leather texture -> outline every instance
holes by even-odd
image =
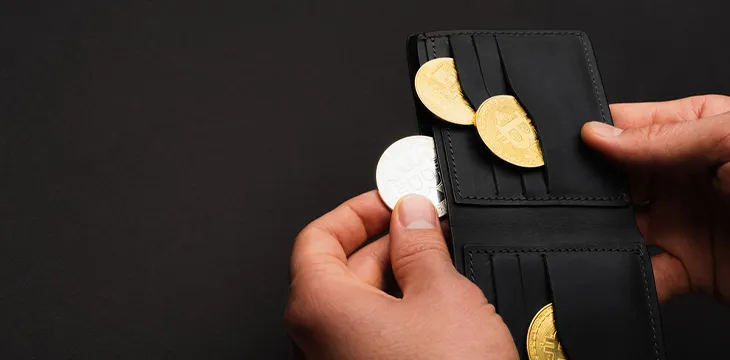
[[[660,319],[650,258],[636,224],[624,176],[580,141],[580,127],[587,121],[612,122],[590,41],[585,33],[577,31],[447,31],[414,35],[407,41],[411,81],[421,64],[438,57],[454,57],[463,94],[475,109],[488,97],[503,94],[515,96],[533,121],[542,147],[545,166],[535,169],[517,168],[495,157],[482,142],[474,127],[455,125],[435,118],[414,95],[421,134],[435,137],[438,160],[449,208],[450,247],[456,268],[479,286],[509,327],[522,359],[527,359],[525,342],[530,321],[541,307],[552,301],[560,341],[568,358],[574,360],[601,359],[665,359]]]

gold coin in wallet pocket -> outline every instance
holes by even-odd
[[[479,135],[488,148],[498,157],[516,166],[531,168],[543,166],[544,162],[542,153],[535,129],[525,111],[514,97],[509,95],[497,95],[489,98],[482,103],[477,111],[475,124]]]
[[[426,108],[439,118],[448,122],[461,125],[474,125],[475,113],[468,101],[464,98],[458,78],[457,72],[453,58],[448,58],[444,57],[431,60],[423,64],[419,69],[415,77],[415,89],[419,98]]]
[[[562,350],[562,346],[558,340],[556,327],[554,321],[554,311],[552,303],[550,303],[537,312],[530,325],[528,330],[526,343],[529,360],[567,360]]]

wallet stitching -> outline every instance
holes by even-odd
[[[474,274],[473,258],[473,254],[470,250],[469,253],[469,276],[473,283],[476,283],[476,280]]]
[[[568,201],[613,201],[621,199],[625,200],[625,194],[620,194],[614,197],[582,197],[560,196],[536,197],[515,197],[493,196],[489,197],[475,196],[465,196],[461,193],[456,162],[453,149],[451,137],[449,129],[445,129],[446,131],[447,139],[449,143],[449,149],[456,188],[458,196],[462,199],[483,200],[495,200],[518,201],[522,201],[526,200],[533,201],[545,201],[549,200]]]
[[[654,319],[654,313],[651,304],[651,299],[650,294],[645,265],[643,260],[641,256],[643,252],[639,248],[637,255],[639,258],[640,265],[643,277],[644,285],[644,290],[647,302],[647,307],[649,312],[649,316],[650,324],[652,331],[653,345],[653,349],[657,360],[659,360],[660,356],[656,332],[656,327]]]
[[[579,37],[583,46],[584,52],[584,56],[588,64],[595,93],[596,99],[598,102],[601,115],[603,122],[605,123],[607,122],[604,110],[604,106],[601,100],[598,88],[592,63],[588,54],[587,45],[582,34],[576,35]]]
[[[581,32],[559,31],[551,31],[529,32],[500,31],[469,31],[465,32],[458,32],[445,34],[441,35],[429,36],[430,38],[441,37],[446,37],[456,35],[488,34],[505,35],[527,36],[540,35],[568,35],[581,36]]]
[[[486,197],[480,196],[464,196],[461,191],[458,176],[457,168],[449,129],[446,129],[453,170],[458,196],[462,199],[480,200],[531,201],[546,201],[550,200],[567,201],[605,201],[626,200],[626,196],[622,193],[613,197],[582,197],[560,196],[534,197],[513,197],[491,196]],[[601,100],[592,63],[589,56],[586,43],[581,33],[577,32],[527,32],[523,33],[515,32],[499,32],[478,31],[474,32],[461,32],[429,37],[434,58],[436,58],[435,37],[446,37],[454,35],[483,34],[500,34],[524,36],[531,35],[571,35],[579,37],[583,46],[584,56],[588,65],[596,98],[598,102],[603,122],[607,122],[604,110],[604,106]]]
[[[473,254],[515,253],[538,253],[561,252],[632,252],[640,256],[640,250],[629,248],[559,248],[555,249],[537,248],[528,248],[526,249],[491,249],[487,250],[483,249],[473,250],[468,250],[469,256],[469,265],[470,263],[469,274],[470,278],[475,282],[473,263]],[[645,272],[643,270],[647,292],[648,290],[648,283],[646,283]],[[642,263],[642,270],[643,268],[643,261]]]
[[[522,253],[526,252],[531,253],[569,252],[630,252],[635,254],[638,258],[644,283],[644,290],[646,298],[646,302],[652,334],[653,349],[657,360],[661,359],[657,339],[656,325],[654,319],[654,312],[651,304],[651,300],[646,270],[642,256],[643,252],[640,246],[636,248],[567,248],[549,249],[539,248],[517,249],[487,249],[468,250],[469,256],[469,277],[473,283],[476,283],[473,261],[473,254],[478,253],[488,254],[499,253]]]
[[[486,253],[490,254],[497,253],[537,253],[560,252],[632,252],[638,255],[642,253],[640,250],[633,248],[592,248],[594,247],[586,248],[541,248],[538,247],[534,248],[518,248],[486,249],[468,250],[469,254],[476,253]]]

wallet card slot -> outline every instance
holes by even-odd
[[[459,82],[465,97],[469,102],[474,110],[478,109],[482,102],[489,97],[486,86],[484,82],[479,60],[471,35],[456,35],[449,38]]]
[[[591,64],[587,62],[586,49],[581,37],[567,37],[496,35],[498,46],[504,64],[505,76],[509,87],[528,113],[538,133],[547,172],[547,183],[551,198],[593,201],[617,201],[625,204],[625,194],[615,170],[610,168],[582,143],[580,136],[581,125],[592,120],[610,122],[610,115],[604,107],[606,102],[598,91],[595,74]]]
[[[524,186],[523,195],[526,198],[545,198],[548,193],[547,185],[545,177],[545,173],[542,168],[536,168],[532,169],[524,169],[521,175]]]
[[[496,197],[509,198],[524,198],[525,188],[525,183],[523,179],[521,171],[517,168],[511,165],[503,163],[504,161],[496,157],[496,155],[492,154],[480,139],[480,145],[491,161],[495,173],[496,193]],[[483,198],[483,196],[471,196],[472,199],[477,198],[475,199]]]
[[[490,152],[472,129],[471,133],[459,133],[447,129],[453,174],[457,201],[468,203],[494,197],[523,199],[528,193],[532,196],[544,196],[546,188],[540,170],[518,168],[503,161]],[[489,97],[504,94],[507,89],[497,48],[496,41],[493,36],[479,36],[480,49],[494,49],[494,52],[480,55],[475,37],[467,33],[448,37],[463,94],[475,110]],[[489,164],[489,166],[478,167],[474,166],[473,159],[482,164]],[[469,147],[459,146],[459,142],[466,140]],[[457,161],[466,164],[461,169],[456,165]],[[490,178],[490,174],[493,184],[483,183]]]
[[[493,268],[492,255],[485,252],[472,252],[467,258],[467,263],[465,267],[468,268],[468,276],[482,291],[489,303],[493,305],[498,312],[498,303],[494,286]]]
[[[508,93],[503,71],[503,67],[499,53],[495,36],[490,34],[473,34],[474,46],[482,72],[482,77],[490,96],[509,94]]]
[[[525,334],[529,325],[525,313],[525,299],[523,291],[523,285],[522,274],[520,266],[520,257],[516,254],[492,254],[494,271],[495,289],[496,295],[499,299],[503,299],[506,301],[499,301],[499,307],[497,311],[504,320],[513,336],[516,345],[521,354],[521,358],[526,358],[525,349],[525,337],[518,334]]]
[[[485,262],[476,260],[467,270],[467,276],[483,290],[494,286],[496,300],[500,305],[497,310],[507,324],[523,360],[527,358],[524,352],[528,327],[533,318],[544,305],[552,303],[559,341],[567,358],[582,359],[594,359],[663,360],[665,356],[661,345],[663,341],[656,299],[650,295],[654,292],[654,282],[649,258],[643,245],[611,247],[533,247],[525,248],[470,245],[465,247],[469,259],[492,259],[491,272],[484,271]]]
[[[495,306],[496,310],[505,321],[509,328],[522,359],[527,359],[526,346],[526,335],[531,321],[536,312],[551,301],[545,267],[544,257],[541,253],[525,252],[491,252],[487,249],[476,248],[468,249],[468,276],[484,293],[487,300]]]
[[[660,346],[659,316],[652,309],[656,307],[649,294],[654,291],[651,270],[645,263],[648,259],[640,248],[625,248],[605,249],[570,250],[551,252],[545,255],[553,299],[555,321],[559,339],[568,358],[581,359],[625,359],[630,360],[665,359]]]
[[[460,127],[458,128],[445,128],[446,148],[447,156],[446,161],[449,168],[449,174],[453,187],[455,200],[459,202],[470,194],[478,192],[486,196],[495,196],[499,191],[498,185],[506,186],[511,184],[514,191],[521,191],[519,173],[509,181],[497,181],[494,164],[494,157],[484,145],[473,127]],[[464,168],[458,168],[459,163],[469,165]]]
[[[519,255],[522,274],[522,283],[525,302],[525,313],[529,320],[546,304],[552,302],[548,285],[544,255],[539,253],[523,253]]]
[[[522,197],[528,199],[543,199],[548,197],[549,191],[545,167],[535,168],[516,168],[514,169],[519,169],[522,180],[523,190]],[[494,95],[514,95],[514,91],[511,86],[508,79],[505,75],[504,66],[504,61],[495,35],[491,35],[491,42],[483,39],[481,47],[486,50],[494,53],[484,56],[491,59],[491,63],[498,62],[497,69],[489,72],[499,76],[499,81],[494,81],[500,84],[499,88],[504,91]]]

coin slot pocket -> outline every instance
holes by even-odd
[[[645,359],[656,358],[660,339],[658,314],[653,312],[649,292],[654,290],[653,278],[647,265],[648,258],[640,247],[592,248],[511,248],[471,245],[465,247],[466,274],[484,293],[489,302],[494,306],[509,328],[522,359],[527,359],[526,348],[526,337],[530,323],[538,311],[546,304],[553,303],[558,338],[567,357],[578,359]],[[644,306],[633,306],[638,303]]]
[[[661,355],[659,314],[653,310],[657,305],[650,296],[655,290],[647,253],[638,246],[634,248],[619,248],[565,249],[545,254],[555,312],[555,322],[559,337],[568,358],[582,359],[659,359]]]
[[[545,162],[547,177],[548,198],[577,202],[588,202],[624,205],[627,201],[620,174],[583,143],[580,137],[580,131],[583,124],[592,120],[612,123],[607,103],[599,85],[600,79],[589,58],[587,44],[583,36],[520,36],[507,34],[496,36],[508,86],[527,112],[537,132]]]
[[[546,188],[541,169],[518,168],[496,157],[484,144],[473,127],[467,128],[443,127],[447,143],[446,152],[451,156],[447,159],[456,202],[478,204],[486,200],[521,200],[546,196]],[[496,41],[493,35],[458,34],[449,37],[449,45],[457,70],[462,91],[474,109],[478,109],[482,102],[491,96],[508,94]],[[473,166],[476,162],[479,166]]]
[[[508,326],[522,358],[527,360],[526,347],[526,332],[535,313],[546,304],[551,302],[551,296],[548,285],[543,254],[526,252],[525,253],[492,251],[483,248],[475,247],[467,250],[468,254],[466,267],[468,277],[481,288],[488,300],[492,304]]]

